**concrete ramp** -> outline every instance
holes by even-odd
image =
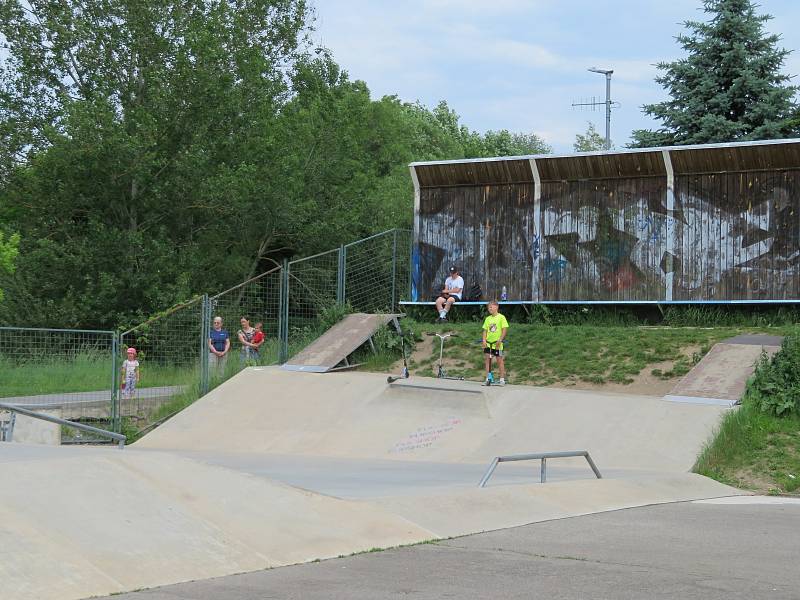
[[[297,563],[371,549],[521,525],[544,520],[657,503],[726,497],[739,491],[687,472],[724,409],[716,406],[667,403],[658,398],[515,386],[485,388],[473,383],[414,378],[390,386],[382,374],[342,372],[327,375],[284,371],[276,367],[254,367],[243,371],[126,450],[0,444],[0,596],[18,599],[73,599]],[[538,484],[538,463],[501,464],[487,488],[476,487],[489,461],[498,454],[588,449],[604,476],[598,481],[581,458],[548,462],[548,484]]]
[[[524,386],[484,387],[472,382],[447,381],[417,377],[387,386],[384,374],[351,372],[326,375],[285,372],[276,367],[248,368],[136,443],[136,448],[212,453],[245,453],[486,464],[493,456],[534,452],[587,449],[600,468],[689,472],[704,441],[708,438],[722,413],[722,407],[666,403],[655,397]],[[586,466],[584,459],[574,459],[574,465]]]
[[[281,483],[170,454],[90,448],[54,448],[5,443],[0,451],[0,468],[4,482],[0,489],[0,597],[12,600],[61,600],[82,598],[266,568],[433,538],[434,534],[382,508],[359,502],[341,500],[291,487]]]
[[[357,313],[348,315],[311,344],[289,360],[282,368],[285,370],[321,373],[341,368],[349,368],[348,357],[360,347],[371,339],[375,332],[397,318],[398,315]]]
[[[738,403],[744,394],[747,381],[753,373],[757,362],[763,351],[772,356],[779,349],[782,338],[775,336],[753,335],[742,335],[714,345],[711,349],[693,369],[682,378],[664,399],[673,402],[716,405],[730,407]]]

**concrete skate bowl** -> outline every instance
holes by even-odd
[[[80,598],[307,561],[366,550],[646,504],[734,495],[737,491],[688,472],[700,448],[724,409],[720,407],[669,403],[656,398],[524,387],[484,388],[471,383],[415,378],[387,386],[384,375],[360,373],[293,373],[274,368],[248,368],[124,451],[80,448],[46,448],[7,443],[0,454],[4,480],[15,484],[0,487],[0,582],[18,598]],[[486,489],[476,487],[491,458],[500,454],[588,449],[604,477],[597,480],[583,459],[566,459],[548,465],[548,484],[538,484],[538,463],[501,464]]]

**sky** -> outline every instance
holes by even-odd
[[[700,0],[454,0],[315,0],[316,22],[315,41],[331,50],[336,61],[355,79],[365,80],[374,98],[395,94],[404,101],[418,101],[432,108],[442,99],[461,116],[461,123],[478,132],[503,129],[540,135],[557,152],[571,152],[576,133],[584,133],[590,120],[602,135],[605,130],[605,106],[592,110],[571,107],[571,103],[605,99],[605,76],[586,71],[590,67],[613,69],[611,96],[620,105],[612,111],[611,138],[617,149],[625,146],[633,129],[657,128],[659,124],[642,113],[641,105],[666,99],[666,92],[655,81],[657,62],[674,60],[684,55],[674,38],[684,31],[684,20],[707,20]],[[796,0],[761,0],[758,12],[773,15],[765,30],[781,35],[780,46],[793,51],[783,68],[787,75],[800,75],[800,3]]]

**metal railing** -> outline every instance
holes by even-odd
[[[48,410],[59,410],[62,418],[80,420],[92,419],[100,422],[102,427],[114,429],[115,396],[114,391],[114,379],[116,371],[117,336],[114,331],[79,329],[60,329],[2,326],[0,333],[0,401],[29,409]]]
[[[495,457],[477,487],[483,488],[491,477],[498,464],[502,462],[510,462],[530,460],[541,460],[541,468],[540,483],[546,483],[546,460],[552,458],[585,457],[589,465],[598,479],[602,478],[601,474],[590,456],[587,450],[577,451],[552,452],[502,456]]]
[[[80,423],[70,421],[34,411],[10,404],[4,403],[0,403],[0,411],[4,411],[21,414],[29,417],[42,420],[63,426],[71,427],[79,430],[103,436],[117,441],[120,449],[124,449],[126,440],[126,436],[122,434],[109,431]],[[14,420],[12,419],[8,427],[4,429],[4,441],[9,442],[13,441]]]

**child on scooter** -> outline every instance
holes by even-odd
[[[505,370],[503,350],[503,340],[505,339],[508,329],[508,323],[504,315],[499,312],[499,306],[498,302],[493,300],[487,304],[487,309],[489,313],[483,324],[483,337],[482,341],[483,351],[485,355],[485,367],[486,377],[484,385],[491,385],[492,381],[490,377],[492,356],[496,358],[498,365],[500,374],[500,378],[496,385],[505,386]]]

